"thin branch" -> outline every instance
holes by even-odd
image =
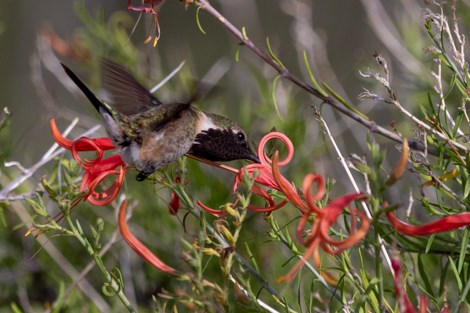
[[[65,152],[65,149],[61,148],[57,150],[59,147],[57,143],[54,143],[51,147],[41,158],[38,162],[29,168],[19,175],[12,181],[7,185],[0,191],[0,199],[6,198],[8,194],[14,190],[20,185],[36,173],[36,171],[46,164],[54,158],[64,152]],[[97,125],[82,134],[81,136],[86,136],[96,132],[102,125]],[[75,126],[78,122],[78,119],[75,119],[64,132],[64,136],[71,132],[71,131]]]
[[[365,118],[351,111],[345,106],[329,96],[325,96],[315,88],[304,81],[291,74],[286,67],[276,61],[271,57],[260,49],[246,36],[219,12],[206,0],[196,0],[196,5],[207,12],[223,25],[226,28],[244,45],[254,52],[259,57],[268,64],[283,77],[335,109],[359,123],[368,128],[371,132],[376,133],[392,140],[398,143],[402,143],[402,138],[397,134],[378,125],[373,121]],[[409,140],[409,145],[411,149],[423,151],[424,147],[420,142]],[[461,145],[458,147],[466,152],[470,151],[470,149]],[[438,155],[438,152],[430,149],[429,154]]]

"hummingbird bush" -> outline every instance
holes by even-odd
[[[251,89],[238,89],[231,116],[255,139],[257,150],[252,151],[243,131],[226,132],[244,147],[246,161],[223,163],[209,160],[211,155],[226,155],[225,151],[204,151],[203,143],[168,165],[143,173],[136,158],[134,149],[128,159],[123,153],[136,129],[118,133],[116,124],[107,125],[109,139],[99,133],[96,119],[70,109],[51,110],[50,133],[43,136],[55,142],[30,169],[10,159],[7,149],[0,151],[0,204],[1,272],[0,310],[19,312],[53,311],[126,312],[470,312],[469,228],[470,160],[468,102],[470,93],[466,41],[469,8],[467,2],[425,3],[420,9],[420,25],[404,14],[396,25],[387,23],[378,2],[362,0],[362,7],[383,44],[360,63],[356,78],[363,90],[352,95],[338,84],[326,59],[326,47],[309,45],[310,39],[321,40],[311,22],[311,2],[281,0],[279,23],[292,23],[291,43],[301,68],[295,67],[275,37],[262,42],[254,28],[236,25],[223,1],[153,1],[122,1],[123,11],[92,16],[83,5],[75,8],[85,27],[66,41],[46,26],[38,34],[39,69],[34,67],[37,91],[52,102],[69,102],[70,94],[50,98],[41,72],[45,67],[69,89],[56,57],[90,71],[90,90],[73,74],[67,72],[105,118],[112,119],[117,115],[100,96],[98,63],[109,57],[134,72],[139,81],[163,81],[157,87],[160,101],[132,78],[138,102],[152,98],[157,105],[176,103],[186,109],[190,103],[205,111],[212,101],[229,116],[228,95],[206,95],[211,84],[219,85],[216,72],[224,71],[225,58],[208,71],[188,103],[174,95],[194,83],[187,65],[198,60],[193,56],[167,76],[164,50],[172,35],[171,13],[179,12],[192,21],[194,30],[185,27],[185,38],[199,36],[196,48],[189,40],[184,47],[195,55],[202,45],[213,45],[215,28],[232,36],[226,50],[235,67],[247,69]],[[11,130],[10,109],[0,112],[0,138],[3,147]],[[214,114],[205,112],[201,125],[209,127],[199,139],[208,136]],[[131,75],[112,65],[120,80],[126,81]],[[407,3],[395,4],[404,9],[418,9]],[[145,28],[141,33],[139,26],[141,17]],[[126,89],[113,91],[125,95]],[[86,131],[73,130],[82,125]]]

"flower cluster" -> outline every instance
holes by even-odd
[[[116,148],[110,139],[106,137],[89,139],[91,138],[82,137],[74,141],[64,138],[57,127],[54,119],[51,119],[50,125],[53,138],[63,148],[70,150],[74,158],[82,167],[85,171],[80,188],[80,192],[84,193],[83,200],[87,200],[92,204],[99,206],[103,206],[112,202],[118,195],[123,183],[128,166],[124,162],[119,154],[114,155],[103,159],[105,150],[111,150]],[[103,190],[99,191],[104,180],[113,175],[116,176],[113,183],[108,187]],[[95,158],[89,159],[80,157],[80,152],[96,152]]]
[[[297,239],[306,247],[306,251],[300,260],[287,275],[281,277],[277,280],[290,282],[301,267],[312,257],[315,266],[320,267],[320,259],[319,248],[330,254],[338,254],[358,243],[366,235],[369,228],[370,222],[363,212],[350,208],[351,226],[348,237],[338,241],[331,238],[329,234],[330,229],[335,223],[340,214],[354,201],[368,199],[361,193],[348,194],[332,201],[323,208],[319,208],[315,203],[323,198],[325,194],[325,185],[323,177],[318,174],[310,174],[305,177],[302,190],[305,200],[300,196],[296,189],[280,172],[279,168],[289,163],[292,159],[294,151],[293,145],[289,138],[280,132],[272,132],[262,138],[258,147],[258,156],[261,160],[261,164],[250,164],[239,169],[232,189],[236,191],[246,171],[252,178],[254,172],[259,173],[255,180],[258,185],[253,185],[252,192],[264,198],[269,204],[265,207],[257,207],[249,204],[248,209],[259,212],[269,213],[282,207],[289,202],[300,210],[302,217],[297,228]],[[265,146],[270,139],[280,139],[285,145],[287,149],[287,157],[280,162],[277,151],[271,161],[264,152]],[[286,199],[277,204],[260,185],[280,191],[285,195]],[[199,205],[208,212],[218,217],[224,215],[225,211],[212,209],[198,201]],[[334,283],[335,279],[327,273],[321,273],[327,282]],[[312,216],[314,221],[309,232],[304,230]],[[317,184],[316,193],[312,194],[311,190],[314,184]],[[358,227],[356,217],[362,221]],[[305,233],[309,233],[307,238],[303,238]]]

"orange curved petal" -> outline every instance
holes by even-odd
[[[433,222],[428,223],[423,225],[412,225],[404,222],[398,219],[392,211],[386,212],[386,214],[389,221],[393,228],[397,231],[406,235],[421,236],[429,235],[437,233],[444,232],[456,229],[461,227],[470,225],[470,212],[459,213],[441,218]]]
[[[270,205],[272,206],[264,207],[260,207],[253,205],[248,205],[248,209],[249,209],[256,212],[265,213],[269,213],[271,212],[279,209],[286,205],[288,202],[288,200],[286,199],[280,202],[281,203]]]
[[[304,212],[308,211],[308,210],[298,194],[295,188],[280,174],[278,163],[278,151],[275,152],[273,159],[272,170],[273,176],[279,188],[289,200],[291,202],[297,207],[301,209]]]
[[[336,250],[328,250],[327,252],[330,254],[338,254],[345,250],[354,246],[366,236],[369,230],[370,225],[370,221],[366,215],[362,212],[357,210],[351,210],[361,217],[361,225],[359,229],[352,229],[348,237],[342,240],[337,241],[333,240],[329,237],[328,233],[322,235],[323,242],[330,245],[334,246]]]
[[[77,162],[82,165],[82,167],[86,169],[101,161],[104,153],[102,149],[98,146],[94,140],[86,137],[81,137],[73,142],[71,150],[74,158]],[[94,159],[82,159],[79,154],[78,151],[95,151],[97,155]],[[86,145],[86,149],[80,149],[81,147],[85,148]]]
[[[305,198],[306,206],[312,211],[316,213],[320,213],[320,210],[313,201],[319,201],[324,197],[326,190],[324,181],[321,175],[311,173],[304,178],[302,190]],[[314,195],[310,192],[315,181],[317,184],[317,191]]]
[[[62,147],[70,151],[73,143],[73,141],[62,136],[61,132],[59,131],[55,122],[55,119],[51,119],[50,122],[50,126],[52,134],[54,141]]]
[[[121,189],[124,178],[125,177],[126,169],[120,166],[120,170],[114,171],[106,172],[96,178],[94,182],[90,187],[90,194],[86,198],[89,202],[95,205],[99,206],[103,206],[108,204],[112,202],[118,195]],[[110,175],[117,175],[115,181],[106,190],[99,192],[95,190],[98,186],[105,178]]]
[[[173,268],[167,265],[163,262],[156,256],[144,245],[131,233],[128,227],[126,219],[127,201],[123,201],[120,208],[118,216],[118,223],[119,229],[123,238],[134,251],[147,262],[156,268],[163,272],[174,275],[178,275],[178,272]]]
[[[287,164],[291,161],[294,153],[294,147],[291,141],[285,134],[278,132],[270,132],[261,139],[258,148],[258,156],[262,164],[271,165],[273,161],[269,159],[264,152],[264,148],[267,142],[272,139],[280,139],[286,145],[287,153],[287,157],[277,165],[281,167]]]
[[[227,212],[222,210],[213,209],[209,207],[204,204],[199,200],[197,200],[197,204],[206,211],[215,216],[219,218],[227,214]]]
[[[307,263],[309,258],[313,255],[318,248],[319,240],[315,240],[308,248],[305,253],[301,256],[300,260],[290,269],[288,273],[280,277],[275,281],[278,283],[285,281],[283,282],[289,283],[293,280],[300,269]]]
[[[120,155],[114,155],[95,164],[88,169],[83,177],[80,189],[81,192],[86,192],[84,198],[94,205],[103,206],[112,202],[118,195],[123,183],[128,166],[123,161]],[[98,192],[96,190],[105,179],[111,175],[118,175],[111,186],[102,191]]]

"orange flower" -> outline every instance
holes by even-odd
[[[287,181],[288,180],[278,173],[277,179],[283,184],[280,186],[273,174],[273,170],[271,165],[271,160],[264,154],[264,148],[267,142],[272,139],[279,139],[283,141],[287,149],[287,157],[281,162],[279,162],[279,166],[283,166],[287,164],[291,161],[294,151],[293,144],[287,136],[278,132],[271,132],[264,136],[261,140],[258,146],[258,156],[261,162],[260,164],[250,164],[243,167],[238,170],[236,169],[205,160],[197,159],[205,163],[236,173],[235,179],[232,188],[235,193],[238,187],[242,182],[246,171],[251,179],[256,171],[258,174],[255,180],[259,185],[254,185],[251,192],[267,200],[268,206],[264,207],[249,205],[248,209],[258,212],[269,213],[282,207],[289,202],[287,199],[276,204],[272,198],[260,185],[281,191],[286,194],[287,193],[295,195],[299,197],[295,187]],[[216,217],[223,217],[227,212],[208,207],[198,200],[197,203],[200,207]],[[235,200],[234,205],[238,204],[238,200]]]
[[[254,172],[259,172],[255,180],[258,185],[253,185],[252,192],[264,198],[269,205],[265,207],[257,207],[249,204],[248,209],[259,212],[269,213],[282,207],[289,201],[301,211],[302,217],[297,228],[297,238],[307,249],[301,259],[291,270],[288,274],[279,278],[277,282],[284,281],[290,282],[310,257],[316,267],[320,267],[320,259],[319,248],[330,254],[337,254],[357,244],[367,233],[371,222],[363,212],[355,209],[350,209],[351,221],[351,229],[347,238],[339,241],[333,240],[329,235],[330,227],[334,225],[341,213],[354,201],[368,199],[363,193],[349,194],[332,201],[325,208],[319,208],[315,203],[323,198],[326,191],[323,176],[316,174],[310,174],[305,177],[303,184],[303,192],[305,199],[300,196],[296,189],[280,172],[279,167],[286,165],[292,160],[294,150],[292,142],[283,133],[273,132],[263,137],[258,147],[258,156],[261,162],[260,164],[251,164],[243,167],[239,170],[223,168],[237,173],[233,187],[234,192],[242,182],[245,170],[251,178]],[[271,161],[264,152],[264,148],[267,142],[274,138],[282,140],[287,147],[287,157],[279,162],[279,153],[276,151]],[[287,197],[276,205],[273,199],[260,185],[280,191]],[[198,205],[208,212],[218,217],[225,215],[225,211],[213,209],[198,201]],[[303,237],[304,229],[313,214],[314,221],[307,239]],[[335,279],[328,273],[322,272],[323,277],[331,284],[335,283]],[[315,183],[317,187],[316,192],[312,194],[311,190]],[[361,225],[357,226],[357,218],[361,219]]]
[[[125,164],[120,155],[116,155],[103,159],[104,151],[116,148],[108,137],[90,139],[86,137],[82,137],[74,141],[68,139],[62,136],[57,127],[54,119],[51,119],[50,123],[53,139],[61,146],[66,149],[71,151],[74,158],[82,167],[85,171],[79,191],[86,193],[82,198],[95,205],[102,206],[109,204],[117,197],[122,186],[128,166]],[[114,182],[102,191],[97,191],[103,181],[111,175],[116,175]],[[79,152],[92,151],[96,153],[96,157],[92,159],[81,158]]]
[[[351,219],[351,228],[348,238],[337,241],[332,239],[329,235],[329,230],[343,211],[354,201],[367,199],[367,197],[361,193],[355,194],[349,194],[332,201],[324,208],[318,208],[314,202],[320,200],[325,195],[325,186],[323,178],[317,174],[310,174],[305,177],[303,184],[303,193],[305,197],[305,202],[291,194],[288,197],[292,203],[301,203],[302,209],[309,211],[304,213],[297,227],[297,238],[307,249],[301,258],[288,273],[277,280],[279,282],[284,281],[288,282],[292,281],[295,276],[309,258],[312,258],[313,262],[316,267],[320,267],[320,259],[319,248],[330,254],[338,254],[355,245],[367,234],[371,222],[363,212],[355,209],[350,209]],[[304,230],[311,215],[315,216],[308,237],[304,239]],[[335,285],[336,281],[331,275],[326,272],[320,272],[328,283]],[[316,193],[312,194],[311,189],[314,183],[318,184]],[[277,167],[277,155],[275,155],[273,163],[273,172]],[[361,225],[357,228],[356,215],[361,219]]]
[[[123,201],[120,207],[118,218],[118,223],[119,229],[123,238],[134,251],[146,261],[153,266],[163,272],[173,275],[180,275],[175,269],[167,265],[156,256],[141,242],[131,233],[127,225],[126,216],[127,205],[127,201]]]
[[[388,220],[392,226],[397,232],[408,235],[415,236],[424,236],[447,231],[454,230],[461,227],[470,225],[470,212],[459,213],[441,218],[433,222],[428,223],[423,225],[412,225],[404,222],[398,219],[392,211],[386,213]]]

